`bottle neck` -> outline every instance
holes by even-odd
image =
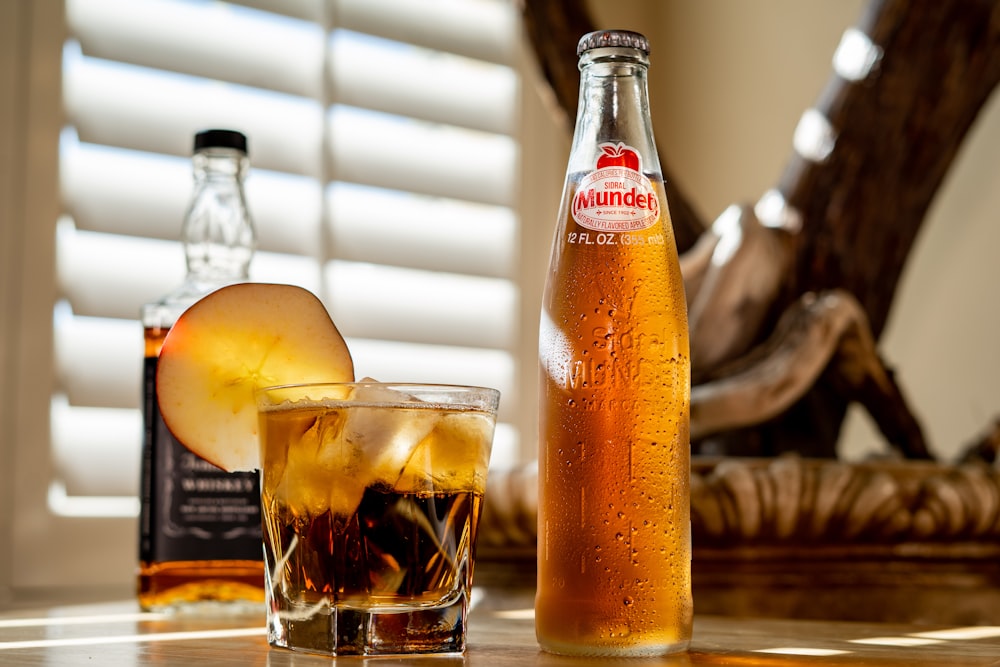
[[[587,171],[592,169],[601,144],[620,142],[635,149],[642,158],[642,169],[648,176],[661,174],[650,120],[647,79],[648,59],[640,50],[630,48],[608,47],[585,52],[580,59],[581,82],[576,125],[569,166],[571,171]]]
[[[238,150],[225,148],[208,148],[197,152],[192,156],[193,172],[196,183],[208,178],[225,179],[231,179],[242,183],[249,169],[249,161],[246,155]]]
[[[194,178],[194,194],[185,218],[182,235],[187,264],[187,285],[189,289],[196,286],[201,290],[214,288],[228,283],[246,280],[256,241],[244,194],[243,181],[249,167],[247,156],[238,150],[223,148],[209,148],[198,152],[193,156]]]

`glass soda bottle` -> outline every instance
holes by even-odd
[[[141,313],[145,343],[143,395],[144,437],[140,486],[140,523],[138,597],[141,608],[148,610],[200,611],[207,607],[238,613],[262,610],[264,585],[259,485],[256,472],[227,473],[190,452],[171,435],[158,411],[155,383],[158,354],[169,329],[185,309],[201,297],[226,284],[248,280],[249,265],[255,248],[255,233],[245,200],[243,182],[249,167],[246,136],[233,130],[211,129],[195,134],[193,159],[194,191],[183,222],[182,236],[187,266],[186,280],[177,289],[156,302],[144,305]]]
[[[623,656],[659,655],[686,650],[691,635],[692,617],[689,475],[690,358],[685,293],[649,114],[647,80],[649,46],[646,37],[630,31],[599,31],[582,36],[578,48],[581,82],[578,113],[542,305],[539,348],[540,374],[539,506],[536,635],[542,649],[561,654]]]

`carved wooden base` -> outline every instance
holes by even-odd
[[[836,461],[781,457],[774,459],[696,459],[692,465],[693,586],[697,613],[874,621],[977,624],[1000,624],[1000,471],[981,465],[954,467],[925,462],[844,463]],[[535,574],[535,522],[537,503],[535,466],[490,475],[475,580],[484,585],[533,585]]]

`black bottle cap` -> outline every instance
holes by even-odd
[[[592,49],[612,47],[623,47],[636,49],[641,51],[648,56],[650,52],[648,40],[645,36],[637,32],[625,30],[602,30],[588,33],[581,37],[577,49],[577,57]]]
[[[194,139],[194,152],[208,148],[231,148],[247,154],[247,139],[245,135],[239,131],[224,129],[208,129],[197,132]]]

